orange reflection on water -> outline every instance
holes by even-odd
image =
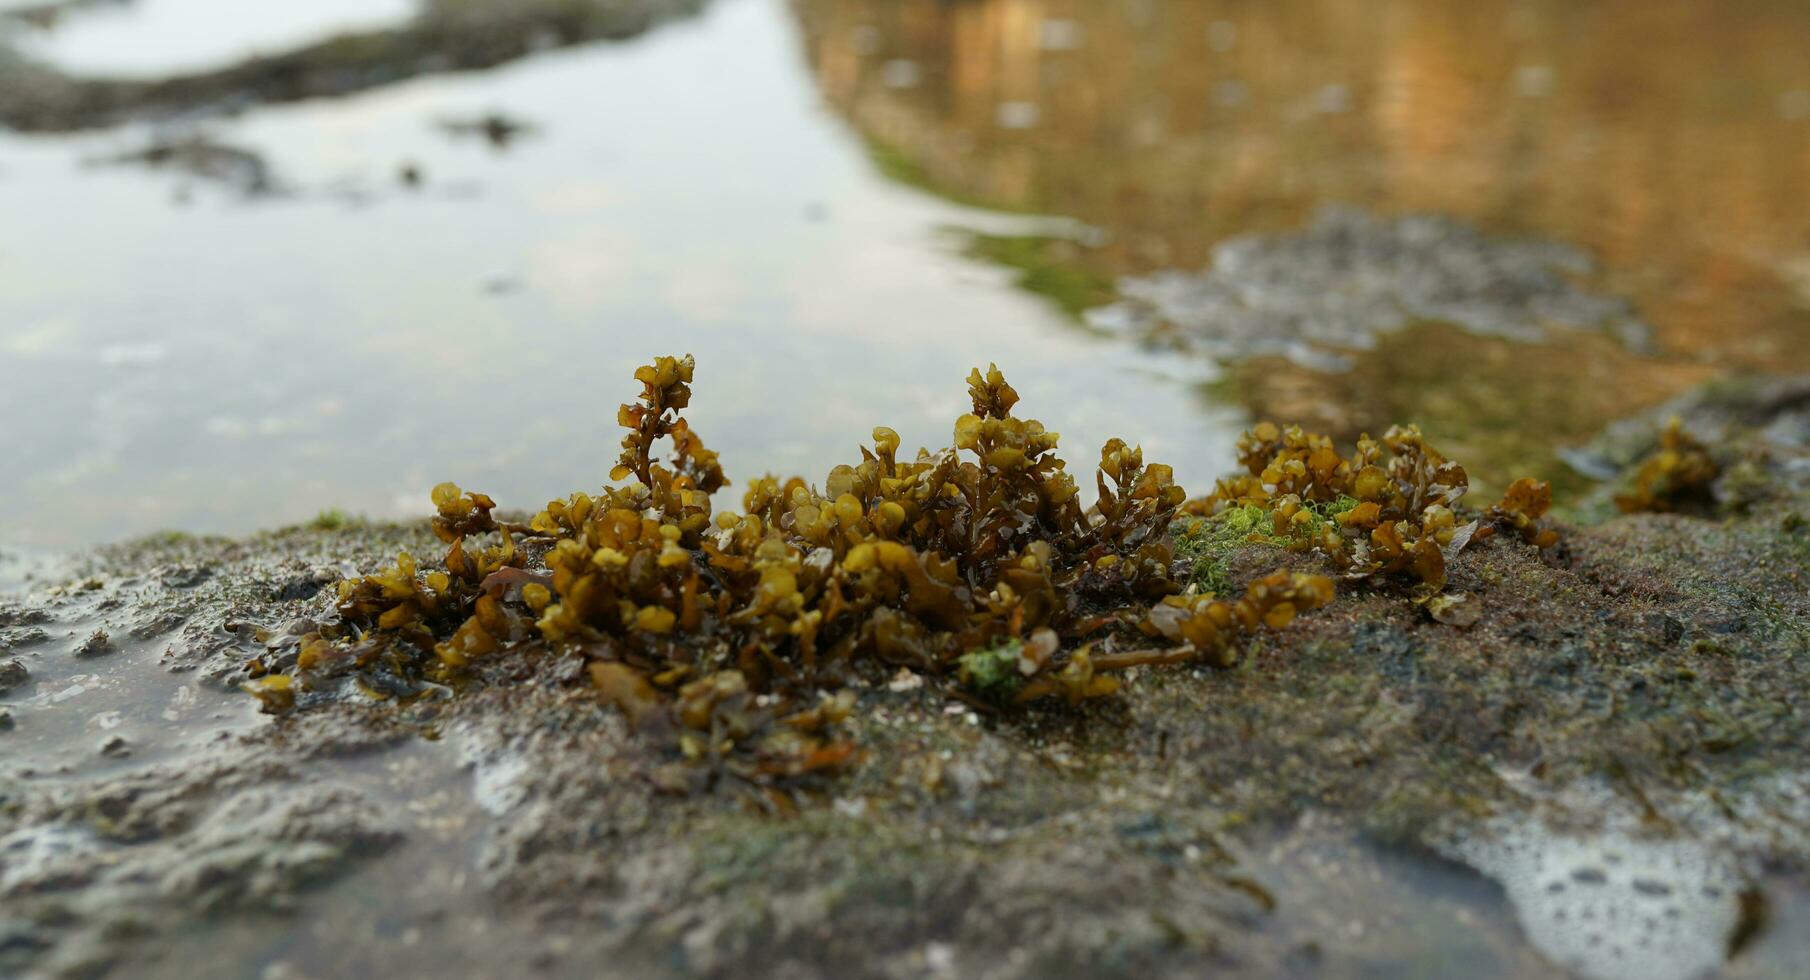
[[[1206,265],[1214,244],[1236,234],[1291,230],[1319,205],[1341,202],[1388,213],[1438,211],[1493,231],[1553,239],[1588,250],[1600,263],[1593,287],[1630,298],[1654,331],[1655,350],[1638,354],[1594,339],[1558,337],[1549,349],[1459,338],[1383,345],[1358,357],[1351,377],[1328,377],[1285,363],[1246,365],[1227,387],[1254,413],[1294,417],[1348,434],[1408,413],[1465,441],[1502,441],[1465,425],[1523,426],[1484,471],[1520,466],[1552,472],[1551,442],[1579,441],[1600,426],[1726,370],[1810,370],[1810,108],[1810,5],[1772,0],[1739,4],[1613,0],[1585,5],[1561,0],[1384,0],[1362,4],[1330,0],[793,0],[825,99],[861,133],[893,174],[956,200],[1075,216],[1110,233],[1083,261],[1112,276]],[[1449,357],[1431,373],[1461,376],[1478,401],[1501,403],[1481,420],[1446,418],[1452,391],[1396,390],[1430,369],[1401,358]],[[1517,399],[1585,384],[1592,397],[1509,409]],[[1549,383],[1522,383],[1534,371]]]
[[[1393,212],[1435,209],[1493,229],[1540,235],[1583,246],[1602,260],[1607,287],[1635,298],[1668,355],[1722,365],[1807,367],[1805,297],[1780,270],[1801,266],[1810,251],[1810,209],[1800,202],[1810,168],[1810,6],[1792,3],[1712,4],[1401,0],[1364,4],[1314,0],[1262,4],[1222,0],[796,0],[810,56],[827,99],[876,145],[910,163],[928,185],[954,197],[1073,215],[1114,233],[1098,260],[1117,273],[1202,265],[1213,243],[1232,234],[1289,227],[1320,202],[1338,201]]]

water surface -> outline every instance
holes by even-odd
[[[308,519],[328,507],[383,517],[422,512],[431,485],[451,478],[522,507],[601,483],[616,452],[615,405],[633,394],[632,368],[658,352],[693,352],[701,362],[693,420],[739,483],[767,471],[820,476],[886,423],[913,445],[946,445],[969,367],[999,360],[1025,396],[1024,409],[1064,434],[1070,456],[1085,465],[1114,433],[1142,441],[1153,458],[1174,460],[1184,479],[1204,484],[1226,456],[1238,413],[1205,407],[1193,382],[1207,371],[1077,333],[1040,300],[1011,288],[1005,272],[964,258],[948,227],[1070,228],[965,209],[885,179],[839,120],[820,107],[783,6],[751,0],[716,5],[704,19],[659,29],[640,41],[555,51],[490,73],[423,78],[345,99],[260,110],[206,127],[210,139],[262,155],[283,194],[258,199],[175,172],[94,163],[138,149],[151,137],[143,126],[72,137],[0,136],[0,416],[0,450],[12,461],[0,489],[21,519],[0,536],[40,547],[77,545],[160,529],[237,533]],[[503,110],[533,128],[505,149],[445,131],[443,122]],[[410,166],[424,177],[413,189],[398,178]]]
[[[599,481],[614,453],[613,413],[634,364],[669,349],[700,357],[696,423],[739,481],[767,471],[818,476],[884,423],[914,444],[942,444],[968,367],[998,360],[1082,467],[1110,434],[1138,440],[1197,488],[1223,469],[1232,435],[1252,415],[1301,420],[1345,436],[1413,419],[1468,465],[1485,491],[1524,471],[1582,488],[1552,450],[1729,371],[1809,369],[1810,169],[1810,7],[1781,2],[1728,5],[1399,0],[1358,10],[1339,3],[722,0],[634,39],[546,51],[486,72],[422,75],[335,98],[65,136],[0,136],[0,448],[11,462],[0,487],[19,520],[0,542],[58,549],[165,528],[237,534],[338,509],[386,517],[420,512],[427,487],[449,477],[524,507]],[[1461,323],[1406,321],[1327,361],[1237,356],[1107,335],[1094,311],[1142,276],[1205,275],[1230,242],[1290,242],[1328,205],[1378,217],[1433,213],[1476,238],[1562,249],[1581,295],[1627,305],[1645,336],[1590,329],[1467,331]],[[406,4],[306,5],[275,20],[217,0],[74,3],[22,42],[24,52],[79,76],[181,73],[406,17]],[[479,124],[492,112],[508,122],[496,141]]]

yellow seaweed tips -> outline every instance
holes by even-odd
[[[897,432],[887,427],[882,426],[874,428],[871,435],[874,442],[876,451],[883,456],[895,454],[900,444],[900,438]]]
[[[1328,437],[1261,421],[1239,438],[1237,455],[1247,474],[1220,480],[1210,495],[1187,503],[1184,510],[1202,516],[1222,515],[1240,508],[1256,508],[1268,516],[1275,537],[1295,550],[1319,552],[1348,579],[1403,572],[1436,589],[1445,585],[1447,560],[1472,543],[1485,540],[1499,528],[1515,529],[1529,542],[1543,548],[1558,542],[1557,533],[1537,524],[1550,498],[1549,489],[1528,479],[1516,484],[1502,502],[1462,525],[1457,510],[1470,485],[1464,469],[1429,447],[1417,426],[1393,426],[1380,442],[1363,435],[1350,456],[1341,455]]]
[[[715,513],[710,499],[728,483],[718,458],[681,414],[691,400],[696,363],[688,357],[659,357],[634,372],[641,392],[615,413],[623,435],[609,472],[621,484],[548,502],[526,525],[493,517],[495,501],[449,482],[433,488],[434,530],[448,546],[438,565],[399,555],[394,566],[339,585],[337,622],[306,639],[295,677],[256,687],[268,706],[284,707],[315,680],[347,673],[396,698],[446,690],[445,681],[508,675],[485,664],[512,656],[573,657],[600,698],[715,780],[732,779],[765,789],[847,766],[860,755],[833,731],[857,706],[855,693],[836,689],[865,673],[903,669],[1004,704],[1056,696],[1074,703],[1117,691],[1116,672],[1153,659],[1099,641],[1143,630],[1172,644],[1162,662],[1230,663],[1243,637],[1283,625],[1331,598],[1330,581],[1287,574],[1258,581],[1236,603],[1182,596],[1171,525],[1186,497],[1170,469],[1121,439],[1106,443],[1096,472],[1077,479],[1056,452],[1060,437],[1037,420],[1013,416],[1020,397],[995,364],[966,377],[972,411],[955,420],[952,447],[901,458],[899,433],[876,426],[871,444],[816,485],[801,478],[758,477],[747,484],[742,514]],[[1259,426],[1241,447],[1251,471],[1290,486],[1239,490],[1292,495],[1285,527],[1319,531],[1338,526],[1315,515],[1324,486],[1348,484],[1382,457],[1375,445],[1350,461],[1296,431]],[[1455,533],[1441,484],[1410,485],[1413,474],[1379,469],[1378,506],[1412,505],[1424,526],[1407,533],[1385,520],[1363,526],[1377,547],[1402,550]],[[1393,452],[1431,460],[1412,432],[1391,433]]]

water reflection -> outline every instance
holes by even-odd
[[[1442,371],[1499,401],[1515,401],[1529,373],[1599,386],[1593,412],[1566,412],[1541,434],[1570,439],[1724,369],[1808,369],[1810,212],[1799,199],[1810,178],[1810,9],[1800,4],[1655,4],[1623,0],[1585,6],[1555,0],[1405,1],[1356,5],[1319,0],[1277,3],[1050,0],[795,0],[818,85],[892,172],[955,199],[1074,215],[1112,233],[1084,262],[1114,276],[1207,265],[1214,245],[1233,235],[1294,229],[1329,201],[1386,213],[1439,212],[1492,231],[1544,237],[1590,250],[1603,267],[1595,288],[1629,297],[1654,328],[1658,354],[1643,357],[1580,338],[1551,353],[1488,342],[1452,346]],[[1304,418],[1347,432],[1389,421],[1378,400],[1339,400],[1369,389],[1440,430],[1439,400],[1419,400],[1402,385],[1339,378],[1267,360],[1247,367],[1237,389],[1257,412]],[[1377,379],[1431,371],[1423,344],[1362,355],[1357,372]],[[1542,449],[1511,462],[1555,467]],[[1460,427],[1457,440],[1488,441]]]
[[[742,1],[627,44],[553,51],[490,73],[418,79],[344,99],[262,109],[209,127],[217,142],[259,153],[295,189],[363,188],[364,196],[307,194],[258,204],[198,187],[184,206],[171,202],[183,177],[78,163],[142,146],[142,126],[81,137],[0,137],[0,418],[0,494],[19,521],[0,531],[11,542],[70,545],[162,528],[238,533],[309,518],[328,506],[383,516],[421,512],[429,486],[449,478],[526,506],[602,481],[615,452],[614,411],[634,366],[653,352],[693,351],[701,362],[692,418],[739,481],[769,470],[820,477],[883,422],[913,445],[946,443],[969,366],[999,360],[1024,395],[1024,408],[1063,433],[1066,455],[1084,465],[1112,434],[1142,439],[1151,458],[1174,460],[1181,480],[1205,485],[1228,454],[1235,413],[1200,409],[1197,368],[1063,330],[1059,314],[1012,289],[1004,273],[964,258],[942,229],[961,224],[1005,234],[1064,232],[1065,224],[971,212],[891,185],[817,103],[783,7]],[[483,140],[448,140],[440,124],[495,112],[532,119],[536,134],[500,156]],[[403,189],[395,175],[409,162],[419,167],[420,189]]]
[[[134,124],[82,137],[0,137],[0,449],[14,462],[0,489],[25,521],[0,539],[61,546],[165,527],[237,532],[305,518],[328,506],[387,516],[418,511],[424,488],[448,476],[525,505],[597,480],[611,452],[608,419],[627,369],[654,350],[691,349],[703,364],[697,420],[741,479],[767,468],[816,476],[883,421],[914,442],[939,443],[968,365],[999,359],[1078,461],[1112,433],[1139,438],[1192,486],[1210,481],[1245,410],[1351,432],[1419,418],[1488,485],[1516,469],[1563,475],[1551,447],[1729,368],[1809,369],[1810,214],[1793,196],[1810,175],[1810,65],[1799,56],[1810,11],[1777,1],[1733,7],[1493,0],[1456,7],[1427,0],[1374,4],[1028,0],[792,0],[744,0],[624,44],[549,50],[485,73],[404,77],[338,99],[260,108],[172,132]],[[1064,327],[1126,276],[1202,268],[1228,238],[1295,232],[1327,202],[1375,213],[1435,212],[1480,229],[1584,248],[1599,261],[1579,295],[1627,298],[1654,336],[1650,352],[1590,331],[1547,331],[1540,346],[1424,324],[1379,337],[1336,374],[1274,356],[1237,362],[1204,396],[1207,361],[1148,352]],[[258,205],[205,184],[220,173],[283,192]],[[256,48],[255,30],[212,20],[214,53]],[[135,0],[129,17],[173,18],[204,0]],[[148,91],[125,87],[72,125],[95,125]],[[17,118],[58,130],[54,105],[21,98]],[[60,20],[73,40],[103,11],[84,3]],[[282,36],[298,44],[329,26],[334,6]],[[83,162],[168,162],[162,174]],[[1070,215],[1098,233],[1029,216]]]

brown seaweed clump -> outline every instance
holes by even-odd
[[[439,568],[426,570],[405,553],[393,568],[339,585],[339,622],[305,638],[293,668],[252,685],[275,710],[291,705],[302,692],[349,673],[371,688],[452,683],[497,657],[548,654],[577,661],[603,698],[694,762],[676,782],[691,787],[703,772],[765,784],[845,767],[857,750],[827,733],[857,706],[849,684],[910,668],[980,706],[1007,706],[1056,696],[1073,703],[1117,690],[1113,672],[1141,664],[1232,663],[1241,639],[1329,602],[1333,584],[1321,576],[1278,573],[1256,583],[1237,602],[1183,592],[1170,525],[1186,497],[1166,465],[1145,463],[1140,449],[1112,439],[1101,452],[1092,507],[1055,451],[1059,435],[1011,413],[1019,397],[995,366],[967,378],[973,411],[955,420],[952,447],[901,459],[897,433],[878,427],[858,462],[833,468],[821,486],[764,476],[750,483],[740,512],[712,513],[711,494],[727,483],[718,459],[679,414],[691,401],[694,360],[664,357],[636,371],[642,394],[617,414],[626,434],[611,478],[633,482],[551,502],[525,526],[494,519],[494,500],[447,483],[434,490],[435,533],[450,546]],[[1135,650],[1154,635],[1171,644],[1162,650]],[[671,443],[666,464],[655,458],[661,440]]]
[[[1683,429],[1680,418],[1673,417],[1661,433],[1658,448],[1640,463],[1633,476],[1630,491],[1614,496],[1614,502],[1623,513],[1650,512],[1669,512],[1708,505],[1714,502],[1712,487],[1722,470],[1705,446]]]
[[[1512,485],[1501,500],[1481,514],[1467,514],[1460,503],[1470,487],[1464,468],[1429,446],[1417,426],[1393,426],[1380,441],[1361,436],[1352,455],[1340,455],[1331,438],[1263,421],[1244,434],[1238,444],[1239,460],[1247,472],[1218,481],[1213,493],[1185,504],[1186,512],[1205,517],[1238,516],[1243,527],[1259,522],[1269,524],[1270,538],[1295,550],[1317,552],[1349,580],[1400,573],[1436,589],[1445,586],[1447,563],[1468,545],[1507,528],[1542,550],[1558,542],[1558,534],[1539,523],[1551,505],[1550,484],[1523,478]]]

